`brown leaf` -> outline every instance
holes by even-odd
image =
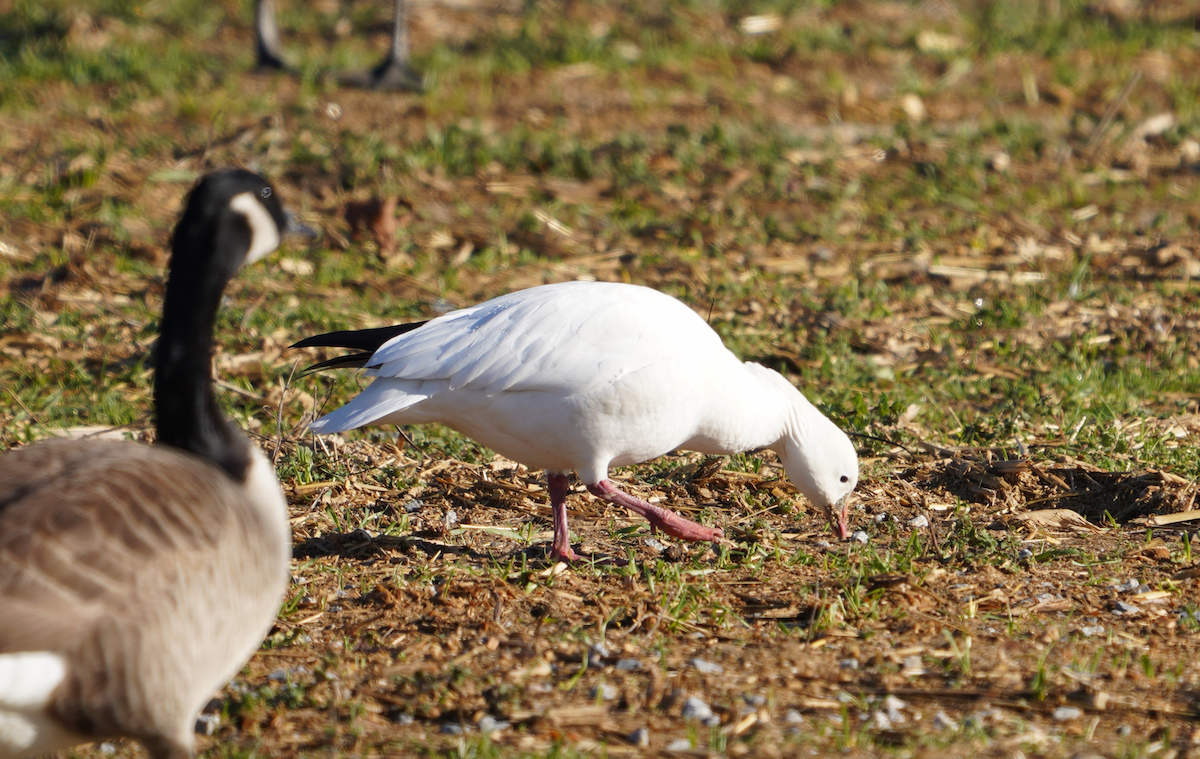
[[[1084,532],[1101,533],[1106,531],[1091,523],[1077,512],[1067,509],[1044,509],[1011,516],[1011,521],[1032,527],[1037,527],[1074,532]]]

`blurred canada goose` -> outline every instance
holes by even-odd
[[[370,89],[415,92],[422,92],[424,88],[423,77],[411,67],[408,33],[407,0],[394,0],[392,39],[388,52],[382,61],[369,71],[364,73],[339,75],[338,79],[342,84]],[[283,58],[277,21],[271,0],[256,0],[255,21],[257,64],[260,69],[291,70]]]
[[[575,470],[591,494],[637,513],[668,534],[687,540],[718,540],[723,534],[621,491],[608,478],[609,467],[643,462],[680,448],[717,455],[770,447],[777,452],[789,477],[813,504],[823,510],[841,537],[847,537],[847,499],[858,479],[857,455],[847,436],[776,371],[737,359],[699,315],[674,298],[646,287],[604,282],[568,282],[525,289],[422,323],[322,335],[301,340],[292,347],[330,346],[354,349],[360,352],[319,363],[311,369],[363,366],[376,380],[345,406],[311,423],[311,430],[322,435],[370,425],[440,423],[462,432],[514,461],[547,470],[554,531],[551,557],[570,561],[577,558],[570,546],[565,505],[569,471]]]
[[[228,169],[205,176],[194,188],[174,232],[154,379],[157,445],[115,441],[54,441],[35,444],[0,457],[0,759],[36,755],[85,742],[121,735],[139,738],[154,759],[182,759],[191,755],[197,711],[248,659],[272,624],[289,578],[290,535],[286,503],[270,462],[222,415],[213,392],[211,373],[214,319],[226,284],[239,268],[274,251],[288,222],[269,183],[249,171]]]

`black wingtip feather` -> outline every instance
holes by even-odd
[[[307,367],[298,374],[299,378],[316,372],[334,369],[351,368],[364,368],[374,352],[368,351],[334,357],[314,364]]]
[[[415,330],[428,322],[425,321],[370,329],[339,331],[309,337],[292,344],[290,348],[321,347],[334,347],[373,352],[395,336]]]

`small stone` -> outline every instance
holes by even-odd
[[[1113,609],[1113,613],[1119,615],[1129,615],[1141,612],[1140,608],[1132,604],[1128,604],[1121,601],[1115,601]]]
[[[284,683],[287,681],[288,675],[287,671],[283,669],[277,669],[268,674],[268,681],[274,683]]]
[[[923,665],[923,661],[919,655],[911,655],[904,658],[901,674],[910,677],[920,676],[925,674],[926,670]]]
[[[588,656],[588,666],[604,666],[603,660],[610,656],[608,649],[602,642],[594,643],[589,649]]]
[[[103,742],[97,747],[99,752],[104,755],[109,756],[114,755],[117,751],[115,744],[108,742]]]
[[[1088,705],[1097,710],[1105,710],[1109,704],[1112,697],[1107,693],[1103,691],[1097,691],[1088,695],[1087,700]]]
[[[194,728],[196,734],[204,736],[210,736],[214,735],[220,723],[220,714],[202,714],[198,715]]]
[[[656,552],[661,553],[665,551],[667,547],[664,544],[657,540],[652,538],[645,538],[642,542]]]
[[[913,122],[920,122],[924,120],[927,112],[924,104],[920,97],[912,93],[907,93],[900,98],[900,106],[909,120]]]
[[[865,531],[861,530],[856,530],[851,536],[851,540],[858,543],[865,544],[869,542],[869,537]]]
[[[619,692],[617,688],[609,684],[600,684],[594,687],[591,692],[591,696],[593,700],[598,699],[605,701],[615,700],[618,696]]]
[[[485,715],[479,720],[478,727],[480,734],[489,735],[497,731],[503,730],[510,727],[510,722],[497,719],[491,715]]]
[[[698,697],[689,696],[682,707],[682,717],[686,720],[695,720],[704,722],[713,717],[713,712],[707,703]]]
[[[943,730],[958,731],[958,724],[942,710],[938,710],[934,715],[933,722],[935,729]]]
[[[755,693],[753,694],[747,693],[742,695],[744,702],[748,705],[757,708],[766,704],[767,699],[764,695]]]
[[[623,658],[618,660],[615,666],[618,671],[635,671],[640,669],[642,665],[638,659],[628,658]]]
[[[881,523],[887,520],[889,514],[885,513],[881,513],[874,516],[873,520],[877,523]]]
[[[410,514],[421,510],[425,505],[423,501],[418,499],[414,499],[405,503],[402,507],[405,512]]]
[[[915,529],[927,528],[929,525],[929,521],[927,517],[923,515],[919,515],[908,521],[909,526]]]
[[[1018,552],[1017,557],[1018,561],[1024,561],[1029,559],[1033,557],[1033,552],[1027,548],[1023,548]]]
[[[447,735],[461,735],[465,732],[461,724],[455,723],[442,723],[439,728],[439,733]]]
[[[1132,730],[1131,726],[1127,725],[1122,725],[1116,730],[1117,734],[1121,737],[1128,737],[1132,734]]]
[[[1056,721],[1069,721],[1077,719],[1083,715],[1083,710],[1074,706],[1060,706],[1053,711],[1052,718]]]
[[[859,668],[859,663],[856,659],[850,658],[839,660],[839,669],[858,670]]]
[[[1179,151],[1182,158],[1189,163],[1195,163],[1200,161],[1200,141],[1190,138],[1182,141],[1179,146]]]
[[[1101,636],[1105,634],[1105,627],[1098,625],[1090,625],[1080,628],[1079,632],[1085,637]]]
[[[452,526],[458,522],[458,516],[456,510],[448,510],[445,515],[445,522],[447,526]]]
[[[644,748],[649,746],[650,733],[647,727],[641,727],[629,734],[627,737],[628,742],[635,746]]]
[[[415,719],[411,714],[404,713],[393,717],[393,722],[400,726],[407,726],[414,723]]]
[[[703,674],[721,674],[724,670],[722,665],[714,663],[698,658],[694,658],[688,661],[690,665]]]
[[[895,696],[890,694],[883,699],[882,706],[887,716],[892,723],[897,724],[903,723],[906,719],[901,711],[907,707],[907,704]]]
[[[1132,578],[1115,586],[1113,589],[1120,593],[1131,593],[1138,590],[1142,583],[1138,580]]]
[[[672,741],[666,746],[665,750],[668,752],[681,752],[690,751],[692,746],[690,741],[686,739],[680,738]]]
[[[785,722],[792,725],[798,725],[803,723],[804,719],[802,714],[798,711],[794,709],[790,709],[785,713],[784,720]]]
[[[1011,157],[1007,152],[999,151],[989,157],[988,162],[988,167],[994,171],[1003,173],[1008,172],[1011,167]]]

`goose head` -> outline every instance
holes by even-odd
[[[831,421],[810,404],[800,412],[805,418],[802,424],[793,425],[793,432],[786,436],[777,450],[789,479],[811,503],[821,509],[839,538],[849,537],[848,516],[850,495],[856,486],[859,473],[857,453],[848,436]]]
[[[228,169],[211,173],[203,178],[191,192],[183,215],[175,230],[173,241],[172,270],[188,259],[201,259],[214,276],[230,277],[241,267],[263,258],[278,247],[284,232],[312,233],[283,209],[273,188],[266,180],[254,173],[243,169]]]

